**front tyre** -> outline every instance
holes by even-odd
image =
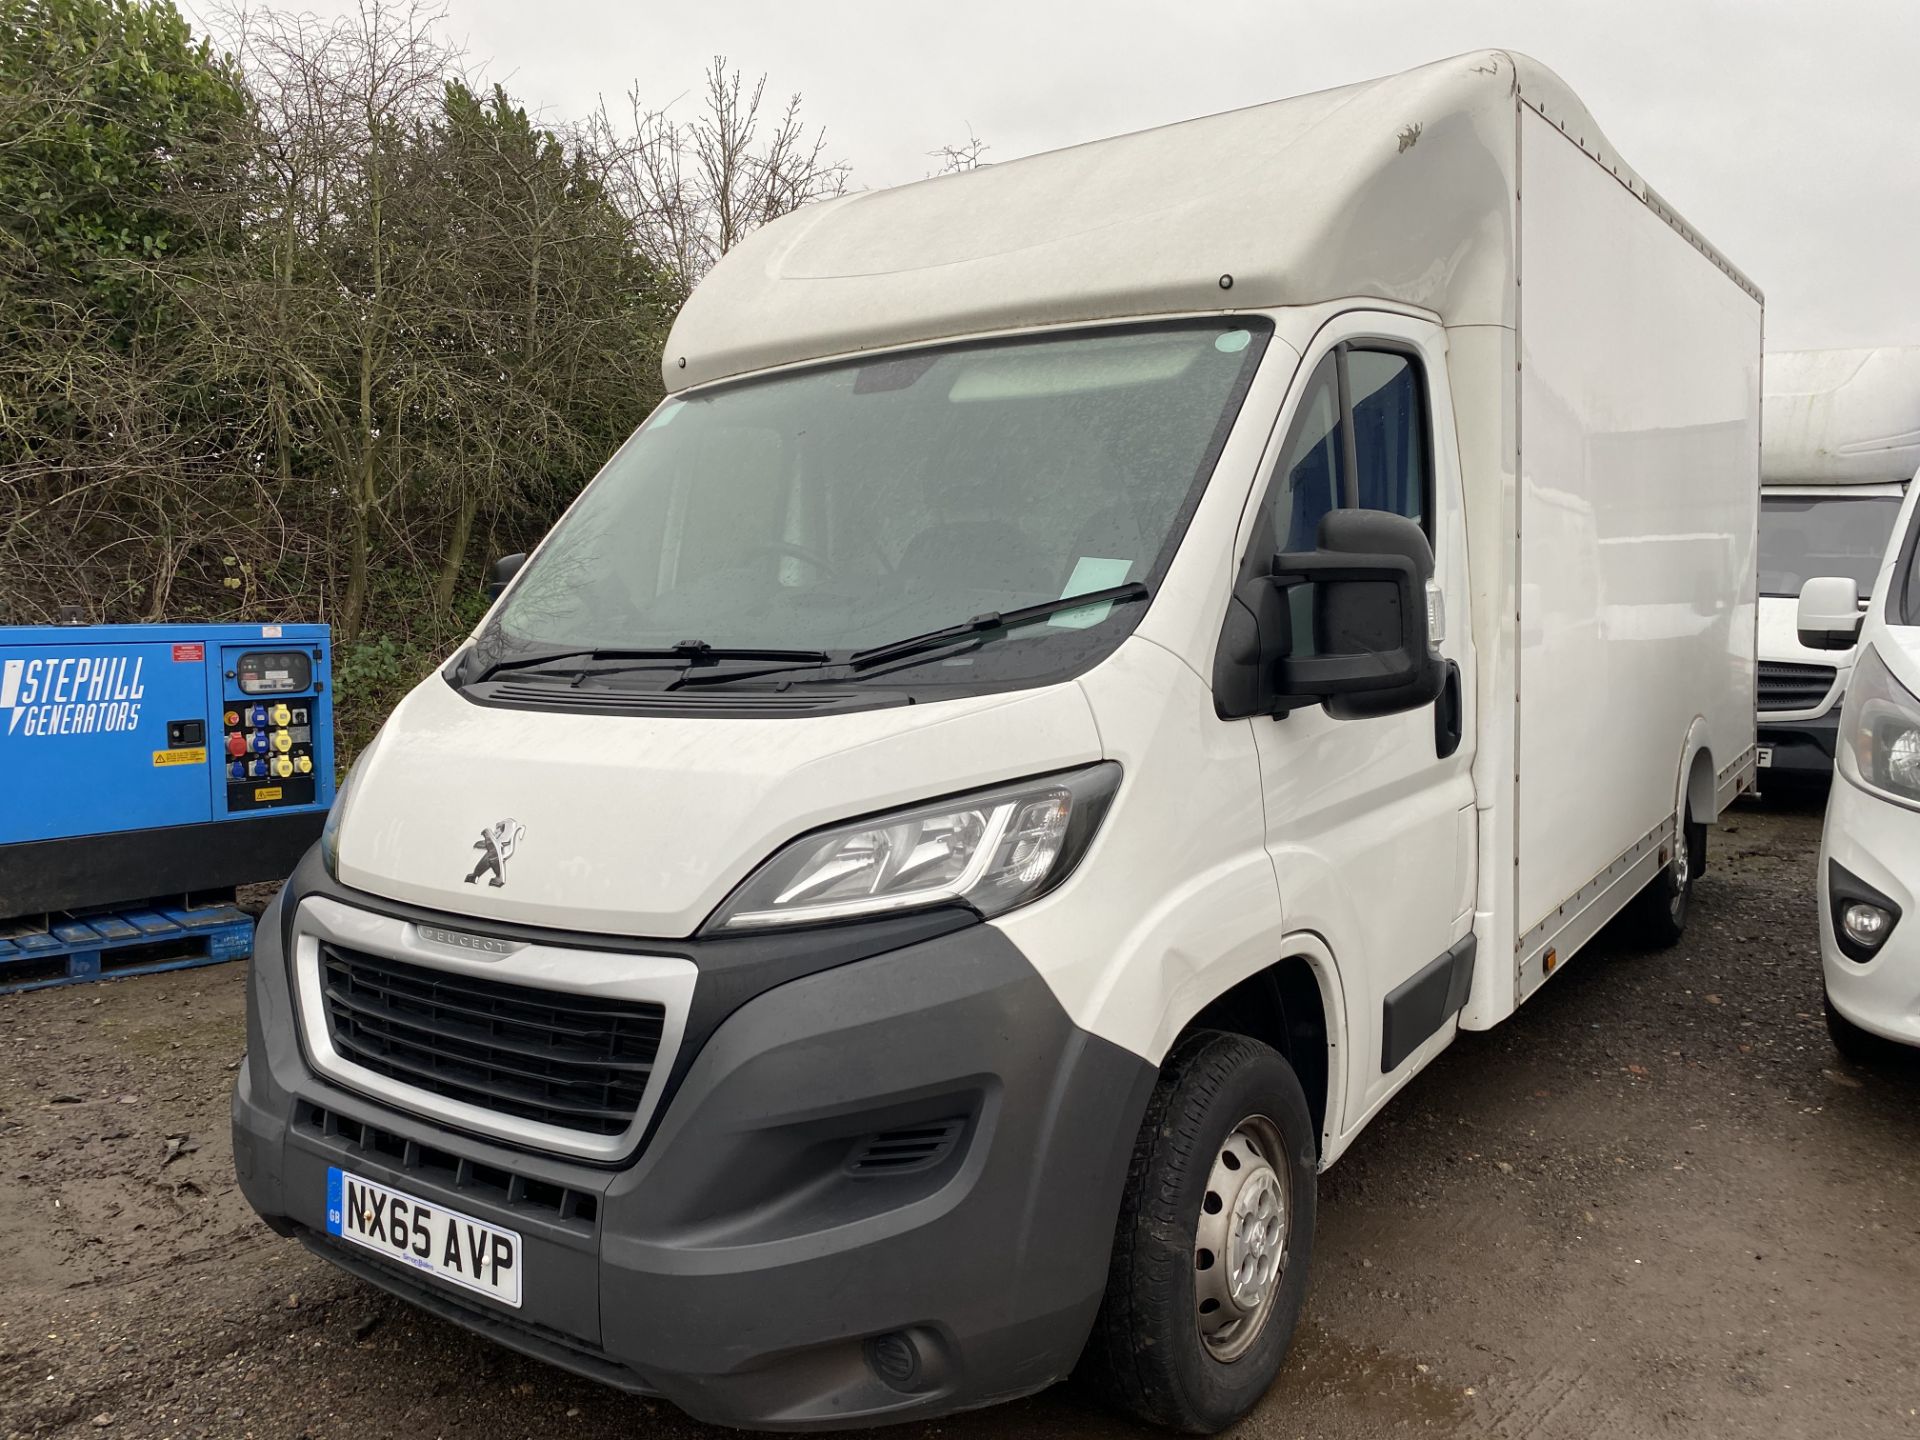
[[[1285,1358],[1305,1296],[1315,1220],[1317,1139],[1304,1094],[1289,1064],[1271,1048],[1242,1035],[1200,1031],[1179,1043],[1165,1061],[1137,1139],[1121,1208],[1108,1284],[1082,1370],[1107,1396],[1141,1421],[1195,1433],[1217,1432],[1245,1416],[1269,1389]]]

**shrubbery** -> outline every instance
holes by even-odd
[[[703,268],[751,227],[844,184],[791,105],[770,124],[759,115],[761,92],[714,62],[700,115],[683,125],[636,102],[621,122],[604,110],[575,124],[537,124],[503,89],[470,80],[430,18],[375,3],[339,22],[256,10],[218,46],[195,34],[168,0],[0,0],[0,624],[44,622],[75,606],[89,620],[323,620],[336,627],[343,751],[358,747],[394,700],[476,621],[483,568],[498,554],[528,548],[660,395],[659,350],[673,312]]]

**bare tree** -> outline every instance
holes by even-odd
[[[395,244],[394,216],[412,203],[403,185],[421,177],[405,163],[405,148],[436,114],[458,55],[436,32],[444,12],[417,1],[363,0],[357,13],[326,22],[269,10],[234,17],[235,49],[254,86],[264,132],[263,157],[274,180],[270,203],[276,242],[272,386],[282,475],[291,475],[288,453],[295,432],[307,434],[331,461],[325,480],[343,510],[347,571],[335,624],[345,640],[357,638],[367,613],[373,529],[380,523],[395,472],[382,458],[399,440],[414,391],[430,385],[431,356],[419,353],[407,293],[434,264],[418,226],[409,226],[406,245]]]
[[[928,153],[928,158],[940,162],[929,178],[981,168],[992,163],[983,158],[991,146],[975,134],[969,124],[966,140],[959,144],[946,144]]]
[[[847,163],[828,159],[824,129],[809,130],[800,115],[801,97],[793,94],[781,111],[763,119],[767,81],[764,73],[748,89],[737,69],[728,71],[725,57],[716,57],[706,74],[700,111],[686,122],[646,105],[637,87],[628,95],[626,123],[616,122],[604,101],[587,123],[594,148],[603,159],[607,188],[631,219],[635,245],[681,300],[720,257],[759,226],[806,204],[844,193],[850,173]]]

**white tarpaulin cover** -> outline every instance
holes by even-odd
[[[1764,358],[1762,483],[1817,483],[1850,484],[1909,480],[1920,470],[1920,346],[1863,349],[1773,352]]]

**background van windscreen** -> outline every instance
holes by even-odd
[[[1863,596],[1870,593],[1901,505],[1897,496],[1807,497],[1763,497],[1759,525],[1758,590],[1764,596],[1796,598],[1807,579],[1826,576],[1852,577]]]

